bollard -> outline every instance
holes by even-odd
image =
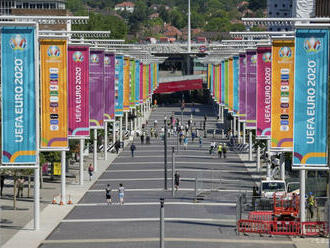
[[[175,149],[173,145],[172,150],[172,197],[176,196],[175,195],[175,191],[174,187],[175,183]]]
[[[67,204],[72,205],[70,204],[74,204],[73,203],[71,199],[71,194],[69,194],[69,199]]]
[[[56,196],[54,194],[53,197],[52,204],[57,204],[56,200]]]
[[[165,234],[164,225],[164,198],[160,198],[160,248],[164,248],[165,247],[164,242],[164,232]]]

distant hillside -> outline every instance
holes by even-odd
[[[150,37],[168,36],[179,40],[185,40],[187,36],[187,0],[135,0],[129,1],[135,4],[133,13],[126,11],[114,11],[115,5],[125,1],[119,0],[67,0],[67,8],[74,14],[86,14],[90,13],[92,15],[90,23],[82,29],[112,29],[114,38],[122,38],[127,36],[136,41]],[[265,14],[266,0],[191,0],[191,23],[193,30],[193,37],[201,36],[205,36],[210,39],[220,39],[230,31],[238,31],[246,29],[240,21],[241,17],[261,17]]]

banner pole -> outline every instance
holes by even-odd
[[[112,129],[112,136],[113,136],[112,140],[112,144],[115,144],[116,140],[116,133],[115,126],[116,122],[115,118],[117,117],[114,117]]]
[[[84,175],[83,165],[84,157],[83,150],[84,152],[84,139],[80,139],[80,178],[79,176],[80,180],[80,185],[83,185]]]
[[[300,220],[301,222],[305,222],[306,221],[305,210],[305,182],[306,170],[304,169],[305,170],[300,170]]]
[[[247,123],[243,122],[243,143],[245,146],[246,142],[246,124]]]
[[[65,205],[66,203],[66,151],[61,151],[61,200],[60,205]]]
[[[250,129],[249,134],[249,161],[252,161],[252,132]]]
[[[97,129],[94,129],[94,138],[93,143],[94,141],[93,157],[94,170],[96,173],[97,169]]]
[[[280,157],[280,166],[281,176],[281,180],[285,180],[285,163],[284,152],[281,152]]]
[[[107,157],[108,153],[107,155],[108,140],[108,130],[107,125],[108,127],[108,122],[105,121],[104,124],[105,133],[104,138],[104,159],[106,162],[108,155]]]

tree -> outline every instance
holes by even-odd
[[[170,12],[170,20],[171,24],[179,29],[183,28],[184,26],[185,28],[186,22],[186,18],[184,18],[183,14],[179,11],[175,9]]]
[[[205,19],[204,19],[203,15],[200,14],[194,11],[192,11],[191,16],[191,27],[194,28],[199,28],[203,27],[205,23]]]
[[[170,21],[169,13],[168,12],[165,7],[165,6],[162,5],[159,10],[159,16],[163,21],[167,23],[168,22]]]

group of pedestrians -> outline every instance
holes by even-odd
[[[111,184],[107,184],[107,186],[105,190],[105,193],[106,201],[108,205],[112,204],[112,189],[110,185]],[[124,193],[125,189],[122,183],[119,184],[118,192],[119,204],[122,205],[124,204]]]
[[[209,154],[212,155],[215,151],[216,150],[217,150],[218,156],[218,158],[222,158],[223,155],[223,158],[226,158],[227,151],[227,147],[225,143],[218,143],[217,145],[215,141],[211,142],[210,145]]]

